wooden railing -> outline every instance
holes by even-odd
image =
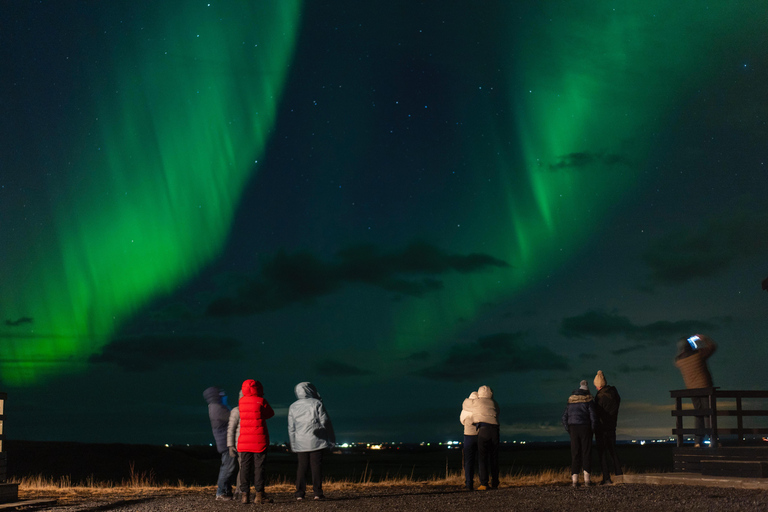
[[[672,411],[672,416],[676,416],[676,427],[672,432],[677,438],[677,446],[682,447],[684,435],[710,436],[710,446],[714,448],[718,446],[720,435],[736,435],[739,443],[744,441],[746,435],[768,435],[768,427],[756,428],[744,428],[742,419],[746,416],[768,416],[768,410],[750,410],[742,408],[742,398],[768,398],[768,391],[758,391],[738,390],[724,391],[716,387],[702,388],[670,391],[671,396],[676,402],[675,410]],[[683,428],[683,417],[702,416],[710,420],[710,428]],[[695,397],[707,397],[708,408],[702,409],[682,409],[683,398],[692,398]],[[717,419],[721,416],[736,416],[737,428],[719,428]],[[736,400],[736,409],[718,409],[717,401],[724,398]]]

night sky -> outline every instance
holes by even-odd
[[[212,438],[202,391],[213,384],[225,388],[233,406],[243,379],[258,378],[277,414],[268,424],[274,443],[287,440],[287,412],[296,382],[315,382],[334,422],[339,442],[444,441],[461,438],[461,400],[481,385],[491,385],[501,406],[502,440],[565,439],[560,418],[570,391],[601,369],[623,397],[617,432],[622,439],[671,435],[670,390],[684,387],[673,361],[677,339],[700,331],[720,344],[710,363],[715,383],[725,389],[767,389],[768,294],[760,288],[768,273],[768,10],[764,1],[717,2],[649,0],[433,2],[401,1],[97,1],[0,2],[0,390],[8,393],[4,433],[11,439],[146,443],[210,443]]]

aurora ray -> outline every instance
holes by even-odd
[[[88,78],[66,112],[82,114],[60,129],[70,137],[64,149],[37,148],[51,153],[51,168],[64,177],[51,179],[52,223],[23,239],[29,251],[24,258],[3,258],[2,274],[17,276],[0,288],[0,310],[8,320],[0,333],[0,377],[10,385],[31,384],[44,376],[68,370],[102,348],[118,326],[152,298],[168,292],[195,274],[221,250],[244,185],[252,174],[268,140],[293,51],[301,6],[298,0],[272,2],[227,3],[143,2],[126,5],[98,5],[88,12],[104,30],[103,50],[83,47],[79,58]],[[5,243],[19,243],[18,239],[6,233]],[[13,324],[19,318],[31,319],[26,324]],[[76,40],[74,28],[68,35]]]

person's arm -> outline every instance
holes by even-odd
[[[326,432],[327,436],[327,440],[333,445],[335,445],[335,434],[331,420],[324,406],[321,403],[320,408],[320,422],[323,426]]]
[[[296,422],[294,414],[293,407],[290,407],[288,414],[288,426],[289,442],[291,450],[294,451],[296,436]]]
[[[569,432],[568,419],[569,413],[569,409],[567,405],[561,419],[561,420],[566,432]]]
[[[266,399],[263,399],[263,410],[262,417],[264,420],[272,418],[275,414],[274,411]]]
[[[592,431],[596,430],[597,426],[597,417],[595,405],[593,401],[587,404],[589,415]]]
[[[227,433],[227,447],[236,447],[236,435],[237,427],[239,423],[240,419],[239,408],[237,407],[231,411],[228,424]]]
[[[697,334],[698,337],[704,342],[704,346],[699,349],[702,358],[705,359],[709,358],[717,349],[717,344],[709,337],[705,335]]]

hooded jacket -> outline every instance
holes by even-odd
[[[562,417],[562,423],[566,431],[569,431],[569,425],[590,425],[593,431],[597,428],[597,418],[593,398],[588,390],[576,389],[572,393],[568,400],[566,408]]]
[[[707,366],[706,361],[716,350],[717,346],[711,338],[703,335],[698,335],[704,343],[703,346],[696,350],[692,350],[686,340],[681,340],[678,350],[678,355],[675,360],[675,364],[680,370],[684,380],[686,388],[690,389],[710,387],[713,385],[712,377]]]
[[[263,396],[263,389],[261,383],[252,379],[249,379],[243,382],[242,389],[243,397],[239,400],[240,428],[237,444],[237,452],[246,452],[261,453],[267,450],[269,443],[269,435],[266,420],[274,416],[274,411]]]
[[[472,412],[470,412],[473,407],[474,402],[478,397],[478,393],[474,390],[467,399],[465,399],[462,405],[462,410],[460,416],[460,421],[464,426],[464,435],[478,435],[478,427],[474,424],[474,420]]]
[[[595,407],[598,419],[597,430],[610,432],[616,430],[619,408],[621,399],[619,394],[615,387],[609,385],[605,385],[598,390],[595,396]]]
[[[484,423],[498,425],[499,407],[497,403],[493,398],[493,392],[489,386],[482,386],[477,390],[478,398],[468,405],[466,409],[472,416],[474,424]]]
[[[212,430],[216,444],[217,450],[220,453],[227,451],[227,428],[230,414],[230,410],[223,402],[223,391],[214,386],[204,390],[203,395],[208,405],[209,418],[211,423]]]
[[[291,451],[296,452],[310,452],[332,447],[335,443],[335,435],[331,421],[320,396],[314,385],[309,382],[300,382],[295,388],[296,401],[289,407],[288,418],[288,431]]]

